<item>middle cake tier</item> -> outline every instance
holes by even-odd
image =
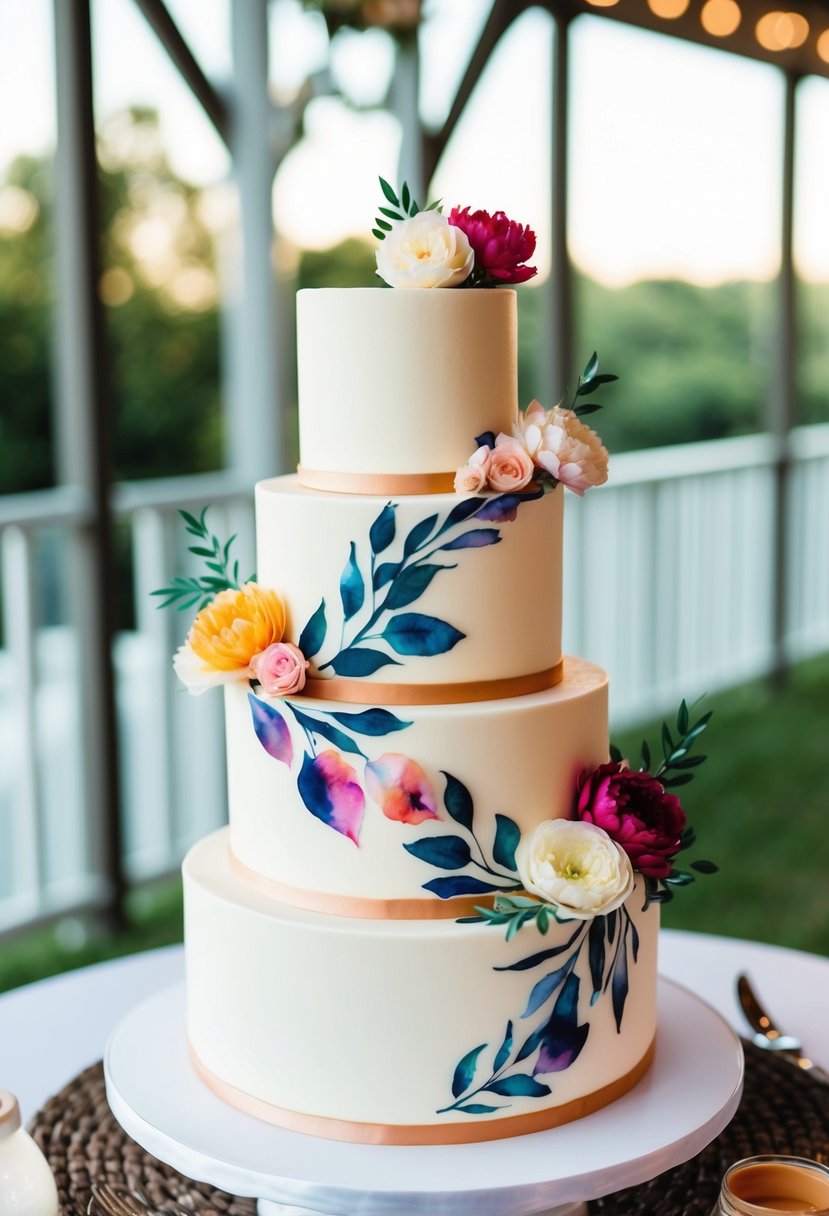
[[[294,475],[263,481],[256,488],[257,564],[259,584],[274,589],[285,603],[288,615],[286,635],[312,661],[305,693],[370,704],[483,700],[550,688],[561,676],[561,599],[562,487],[544,495],[537,490],[461,498],[454,494],[383,497],[318,492],[303,487]]]
[[[462,916],[485,896],[520,889],[514,858],[518,840],[544,820],[571,817],[578,777],[608,760],[607,677],[603,670],[588,661],[566,657],[563,678],[554,688],[521,697],[450,705],[366,706],[299,696],[269,697],[258,686],[226,685],[226,715],[231,851],[238,875],[275,898],[295,906],[356,917],[407,919]]]

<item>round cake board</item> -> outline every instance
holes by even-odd
[[[743,1055],[739,1039],[720,1015],[684,987],[660,978],[656,1052],[650,1071],[631,1092],[594,1114],[552,1130],[469,1145],[400,1147],[353,1144],[315,1138],[274,1127],[226,1105],[195,1074],[187,1052],[184,985],[164,989],[133,1009],[113,1031],[104,1059],[107,1097],[115,1118],[138,1144],[185,1175],[240,1196],[257,1198],[260,1216],[539,1216],[574,1216],[584,1201],[641,1183],[695,1156],[724,1129],[737,1109],[742,1089]]]

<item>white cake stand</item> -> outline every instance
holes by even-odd
[[[679,985],[660,979],[657,1049],[650,1071],[632,1091],[601,1111],[559,1128],[504,1140],[467,1145],[408,1147],[357,1145],[320,1139],[278,1129],[227,1106],[200,1081],[190,1065],[186,1047],[184,987],[165,989],[135,1008],[118,1026],[109,1041],[104,1062],[108,1102],[121,1125],[144,1149],[191,1178],[258,1200],[259,1216],[528,1216],[562,1216],[580,1211],[583,1202],[644,1181],[694,1156],[722,1131],[735,1112],[742,1091],[743,1057],[739,1040],[724,1020],[699,998]]]

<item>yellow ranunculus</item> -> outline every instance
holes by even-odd
[[[273,643],[282,641],[286,620],[284,606],[277,593],[249,582],[241,588],[222,591],[197,615],[184,644],[174,658],[175,671],[191,693],[198,693],[213,685],[250,677],[251,660]]]

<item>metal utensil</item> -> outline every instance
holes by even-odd
[[[88,1216],[148,1216],[151,1210],[142,1200],[123,1188],[113,1186],[105,1182],[96,1182],[92,1184],[92,1198],[87,1208]]]
[[[799,1039],[785,1033],[780,1029],[760,1002],[746,974],[739,974],[737,981],[737,990],[739,1003],[748,1022],[754,1032],[753,1041],[756,1046],[778,1053],[808,1073],[816,1079],[829,1083],[829,1074],[817,1065],[807,1056]]]

